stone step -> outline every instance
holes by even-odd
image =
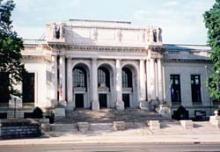
[[[76,125],[77,124],[51,124],[51,131],[56,131],[60,132],[65,131],[73,131],[77,130]]]
[[[79,109],[81,110],[67,111],[66,110],[66,115],[67,117],[61,120],[57,121],[58,122],[67,122],[65,123],[72,122],[80,122],[87,121],[85,122],[104,123],[111,123],[114,121],[137,122],[144,122],[148,120],[167,120],[167,118],[165,118],[159,115],[158,113],[146,111],[138,109],[127,109],[123,111],[119,111],[114,109],[102,109],[99,111],[95,111],[84,109]]]
[[[113,124],[111,123],[91,123],[89,129],[91,131],[113,131]]]

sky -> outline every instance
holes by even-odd
[[[22,38],[27,39],[31,38],[38,39],[43,37],[46,24],[52,22],[69,20],[70,19],[85,19],[130,21],[135,25],[147,26],[151,25],[160,26],[163,30],[163,39],[164,43],[183,44],[206,44],[207,40],[207,32],[203,20],[203,16],[204,12],[210,9],[214,3],[215,0],[15,0],[16,6],[12,16],[14,28]]]

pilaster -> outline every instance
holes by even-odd
[[[52,102],[54,103],[52,103],[55,107],[58,103],[58,74],[57,69],[58,71],[57,64],[57,57],[58,56],[54,55],[52,57],[52,66],[53,80],[52,78],[53,83],[51,84],[53,84],[52,91]]]
[[[92,110],[99,110],[100,108],[98,97],[98,93],[97,82],[97,59],[93,58],[92,61],[91,77],[91,89],[92,93],[91,91],[92,103]]]
[[[154,63],[154,59],[148,59],[147,64],[147,84],[148,100],[151,101],[149,100],[154,100],[156,96],[155,91],[155,74]]]
[[[146,101],[146,80],[145,65],[144,60],[140,60],[140,68],[139,66],[140,70],[140,79],[139,77],[140,89],[139,100],[140,102],[145,101]]]
[[[73,75],[72,71],[73,73],[72,60],[73,59],[69,58],[67,60],[67,83],[68,81],[67,85],[68,89],[67,90],[67,109],[72,110],[75,106],[74,102],[73,101]]]
[[[65,72],[66,74],[65,70],[66,72],[65,58],[64,56],[60,56],[59,61],[59,100],[61,101],[59,101],[61,104],[66,103],[66,76]]]
[[[158,84],[158,97],[161,102],[163,99],[163,79],[162,66],[161,59],[158,59],[157,66],[158,64],[158,69],[157,67],[158,71],[157,74],[158,72],[158,82],[157,80]]]
[[[115,84],[116,88],[116,97],[117,95],[116,100],[116,109],[120,110],[124,110],[124,102],[122,100],[122,75],[121,62],[118,58],[116,61],[116,86]]]

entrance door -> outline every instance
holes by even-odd
[[[129,108],[130,106],[130,94],[123,94],[123,99],[125,108]]]
[[[75,94],[75,107],[78,108],[84,108],[84,95],[82,94]]]
[[[107,94],[99,94],[99,100],[100,108],[107,108]]]

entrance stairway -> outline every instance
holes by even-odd
[[[114,121],[136,122],[145,122],[148,120],[167,120],[167,118],[165,118],[159,115],[158,113],[146,111],[138,109],[127,109],[123,111],[121,111],[113,109],[102,109],[98,111],[94,111],[86,109],[77,109],[79,110],[70,111],[66,112],[66,118],[61,118],[63,119],[56,120],[56,123],[67,123],[84,122],[103,123],[111,123]]]

